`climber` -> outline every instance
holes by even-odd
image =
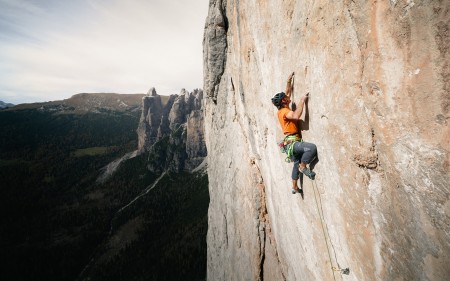
[[[277,115],[285,137],[281,143],[279,144],[282,151],[287,154],[287,162],[294,161],[292,173],[292,192],[293,194],[301,192],[297,184],[300,172],[314,180],[315,172],[312,171],[306,166],[314,160],[317,154],[317,149],[315,144],[306,142],[303,142],[299,128],[299,121],[302,114],[305,102],[308,98],[308,94],[300,98],[299,103],[293,112],[290,108],[291,97],[293,90],[293,83],[294,73],[292,73],[288,79],[286,87],[286,92],[282,92],[278,93],[272,98],[272,102],[278,109]]]

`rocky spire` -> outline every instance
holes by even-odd
[[[179,95],[163,96],[158,95],[155,89],[151,88],[143,99],[143,109],[140,122],[138,128],[138,148],[141,153],[145,152],[149,152],[149,161],[148,165],[149,169],[157,172],[161,172],[167,170],[179,172],[185,170],[192,170],[202,162],[206,156],[206,148],[204,137],[202,102],[203,94],[202,90],[197,89],[190,93],[183,88]]]

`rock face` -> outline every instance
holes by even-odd
[[[206,21],[204,43],[205,134],[208,151],[208,168],[210,195],[208,242],[208,280],[447,280],[450,275],[450,173],[449,169],[450,131],[449,1],[241,1],[210,0],[210,10]],[[290,178],[291,164],[286,164],[275,143],[283,137],[270,99],[276,92],[284,91],[287,77],[294,70],[296,74],[293,100],[297,101],[308,91],[310,97],[302,125],[304,140],[317,144],[319,160],[314,169],[317,174],[316,181],[303,180],[304,197],[290,194]],[[334,271],[332,267],[339,269],[349,268],[349,275],[342,275],[343,271]]]
[[[203,113],[202,104],[203,94],[202,90],[197,89],[190,93],[183,89],[179,95],[163,96],[158,95],[153,87],[142,100],[143,108],[140,122],[138,128],[138,149],[139,153],[146,152],[150,152],[148,168],[155,172],[171,171],[178,172],[185,170],[191,171],[202,163],[207,154],[204,136]]]

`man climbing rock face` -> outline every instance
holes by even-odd
[[[305,102],[308,98],[308,93],[302,97],[294,111],[290,109],[291,97],[293,90],[293,83],[294,73],[292,73],[288,79],[286,87],[286,92],[277,93],[272,99],[272,103],[276,106],[278,110],[277,114],[281,127],[285,136],[283,142],[279,144],[283,152],[287,154],[287,160],[294,162],[292,173],[292,193],[300,192],[297,183],[299,178],[300,172],[314,181],[315,173],[306,166],[312,162],[317,154],[317,149],[315,144],[302,141],[301,132],[299,126],[299,121],[302,114]]]

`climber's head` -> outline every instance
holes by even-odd
[[[283,104],[289,104],[290,100],[288,96],[283,92],[282,92],[275,94],[273,98],[272,99],[272,103],[279,109],[283,107]]]

